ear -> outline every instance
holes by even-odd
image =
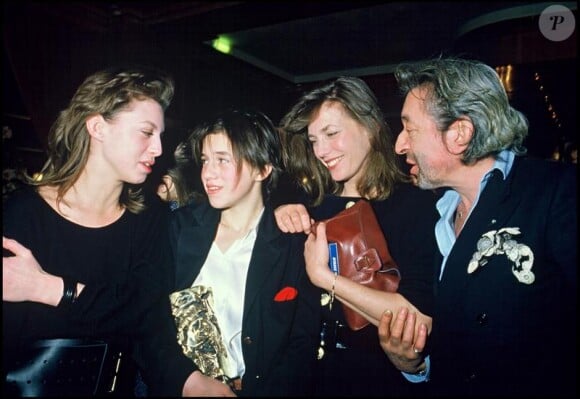
[[[95,114],[90,116],[86,119],[85,124],[87,130],[90,136],[100,141],[103,137],[103,129],[105,126],[105,121],[101,114]]]
[[[169,175],[164,175],[162,179],[163,180],[163,184],[166,188],[167,192],[171,192],[174,188],[174,183],[173,178]]]
[[[469,144],[473,136],[474,128],[473,124],[469,118],[465,118],[463,119],[459,119],[452,123],[450,127],[447,132],[446,138],[447,146],[450,152],[457,155],[463,153]]]
[[[256,181],[262,181],[266,179],[270,174],[271,173],[273,168],[271,164],[268,164],[257,174]]]

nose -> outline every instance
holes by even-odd
[[[399,134],[396,140],[395,145],[395,152],[400,155],[407,153],[409,147],[408,142],[408,136],[407,132],[403,129]]]
[[[329,152],[329,147],[330,147],[326,141],[322,139],[320,139],[313,143],[312,143],[314,155],[319,159],[323,159]]]
[[[201,170],[201,176],[202,180],[208,180],[216,176],[216,170],[215,163],[212,162],[208,160],[207,160],[203,162]]]
[[[150,144],[149,152],[155,157],[162,155],[162,145],[161,138],[159,135],[155,135],[152,139],[151,146]]]

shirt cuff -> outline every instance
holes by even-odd
[[[410,382],[414,383],[418,383],[425,382],[429,380],[430,370],[430,358],[428,355],[425,359],[425,363],[426,367],[425,369],[418,373],[413,374],[404,372],[401,372],[406,379]]]

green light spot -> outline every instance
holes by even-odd
[[[214,40],[213,43],[213,48],[216,50],[225,54],[229,54],[231,50],[231,43],[229,39],[223,37],[219,37],[219,38]]]

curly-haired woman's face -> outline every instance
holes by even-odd
[[[340,103],[334,102],[324,102],[308,127],[308,138],[312,145],[315,156],[319,159],[328,170],[335,181],[346,183],[343,195],[359,196],[355,185],[364,173],[364,164],[369,155],[371,148],[369,134],[365,128],[351,117]]]
[[[105,121],[103,130],[99,140],[102,144],[102,156],[115,174],[117,179],[124,182],[135,184],[142,183],[151,172],[156,158],[162,154],[161,134],[164,130],[164,113],[161,107],[155,100],[134,100],[128,109],[120,112],[110,121]]]

